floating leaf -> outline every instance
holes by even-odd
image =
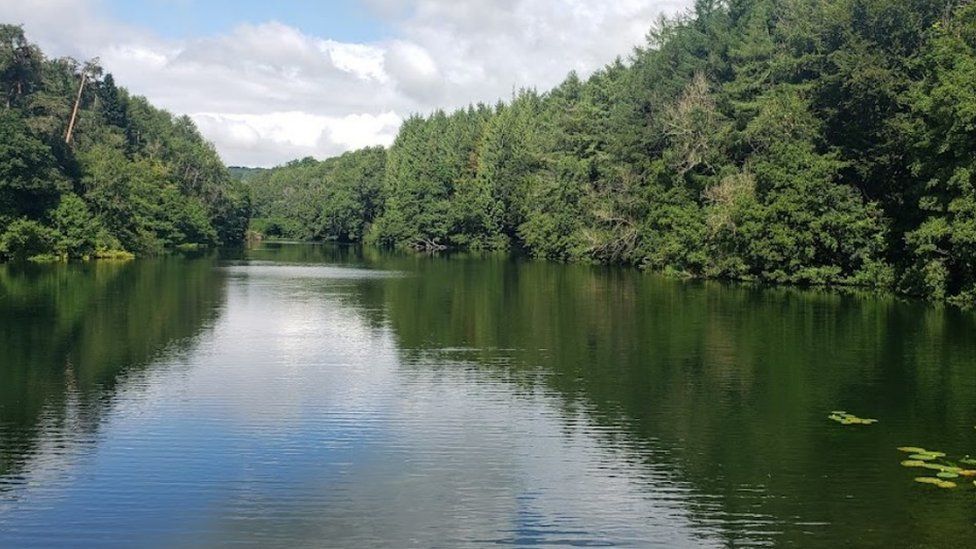
[[[958,473],[963,470],[958,467],[940,464],[925,462],[918,467],[923,467],[932,470],[944,472]]]
[[[954,482],[949,481],[931,477],[917,477],[913,480],[920,483],[929,484],[936,486],[940,488],[947,488],[945,489],[954,488],[957,486]]]
[[[831,420],[846,425],[869,425],[877,422],[879,420],[868,418],[863,418],[844,412],[832,412],[827,418]]]
[[[927,450],[922,447],[898,447],[899,451],[909,453],[908,459],[901,462],[901,466],[923,468],[933,471],[934,477],[917,477],[913,480],[919,483],[928,484],[945,489],[956,488],[956,483],[947,479],[955,479],[959,477],[976,477],[976,469],[966,469],[956,466],[954,462],[945,460],[946,454],[942,452]],[[976,465],[976,459],[968,456],[958,462],[968,465]],[[972,482],[976,486],[976,481]]]

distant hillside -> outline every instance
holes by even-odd
[[[252,229],[266,236],[282,238],[310,240],[331,239],[348,242],[362,242],[381,206],[381,194],[385,174],[386,150],[381,147],[370,147],[321,161],[310,158],[294,161],[270,170],[260,170],[248,181],[253,207]]]
[[[229,166],[228,170],[232,178],[238,181],[247,182],[264,172],[269,170],[265,168],[256,168],[236,166]]]

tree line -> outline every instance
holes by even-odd
[[[241,243],[251,214],[247,187],[233,180],[211,144],[203,139],[188,116],[175,117],[117,86],[112,75],[104,73],[97,60],[82,63],[70,58],[47,58],[36,45],[29,42],[20,26],[0,25],[0,259],[63,260],[67,259],[158,254],[176,248],[192,248]]]
[[[521,90],[506,102],[408,118],[389,150],[368,149],[321,162],[306,158],[252,178],[256,228],[273,235],[294,238],[327,237],[411,249],[517,249],[538,258],[627,264],[689,276],[804,284],[839,284],[889,288],[909,294],[976,304],[976,4],[968,0],[698,0],[686,14],[660,20],[628,59],[616,61],[584,80],[573,73],[551,91]]]
[[[0,259],[69,259],[123,254],[154,255],[170,249],[239,243],[248,227],[269,236],[300,239],[328,238],[409,249],[517,250],[542,259],[626,264],[687,276],[808,284],[845,284],[894,289],[909,294],[976,304],[976,6],[971,0],[699,0],[688,13],[658,21],[643,45],[584,80],[573,73],[551,91],[520,90],[506,102],[409,117],[389,149],[373,147],[322,161],[303,159],[272,170],[229,172],[187,116],[175,117],[118,87],[97,63],[47,58],[16,26],[0,25]]]

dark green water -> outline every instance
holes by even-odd
[[[923,446],[959,457],[976,451],[976,316],[883,297],[673,281],[625,270],[486,259],[390,256],[330,246],[267,245],[241,256],[26,268],[0,265],[0,546],[209,546],[227,543],[290,547],[454,547],[482,545],[936,547],[973,546],[976,539],[976,488],[965,478],[951,491],[913,483],[922,470],[901,467],[900,445]],[[871,427],[843,427],[825,419],[834,408],[881,420]]]

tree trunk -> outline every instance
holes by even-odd
[[[86,82],[87,74],[87,66],[82,72],[81,79],[76,99],[65,137],[65,143],[70,145],[74,127],[82,96],[82,93]]]

